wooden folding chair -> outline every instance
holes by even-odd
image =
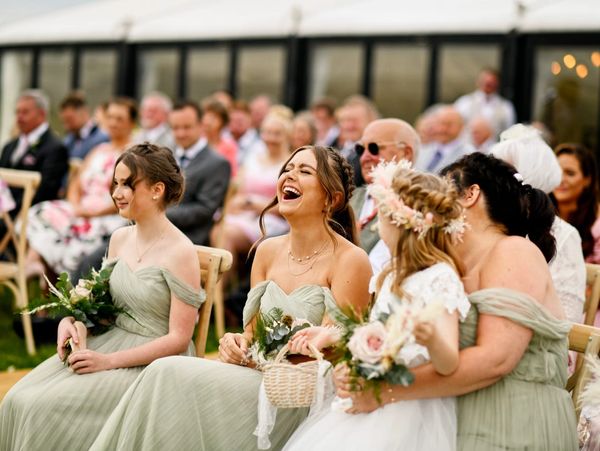
[[[202,286],[206,293],[206,299],[200,308],[195,340],[196,354],[199,357],[204,357],[212,307],[215,302],[217,288],[217,284],[223,274],[231,268],[232,264],[232,254],[227,250],[197,245],[196,248],[198,256],[201,274],[201,280]]]
[[[577,418],[579,417],[581,411],[581,407],[578,402],[580,394],[585,387],[589,380],[591,375],[590,366],[587,359],[593,358],[597,358],[600,352],[600,328],[574,323],[573,324],[569,336],[569,350],[578,352],[576,367],[575,371],[569,378],[567,382],[566,389],[572,392],[572,399],[576,410]]]
[[[584,324],[589,325],[593,325],[600,300],[600,265],[596,264],[586,263],[586,298],[584,306],[584,314],[585,312]]]
[[[4,180],[9,186],[23,189],[23,194],[21,207],[14,221],[7,212],[2,212],[1,216],[6,226],[6,232],[0,241],[0,253],[4,253],[11,242],[14,248],[15,262],[0,261],[0,284],[6,285],[13,293],[17,307],[21,309],[27,306],[28,302],[27,282],[25,272],[25,263],[27,255],[27,239],[26,234],[28,218],[28,212],[33,198],[41,180],[41,173],[35,172],[0,168],[0,179]],[[27,351],[31,356],[36,352],[30,317],[29,314],[23,314],[22,319]]]

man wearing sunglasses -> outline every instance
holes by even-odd
[[[375,120],[366,127],[361,138],[355,145],[355,152],[359,157],[361,174],[367,184],[372,181],[370,173],[375,166],[381,161],[388,161],[404,159],[414,162],[419,151],[420,143],[418,135],[411,125],[404,121],[392,118]],[[366,185],[356,188],[350,201],[357,220],[360,237],[360,245],[369,255],[375,273],[379,272],[381,268],[390,258],[390,254],[384,243],[380,240],[377,229],[377,212],[374,202],[366,192]]]

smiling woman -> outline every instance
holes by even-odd
[[[57,354],[45,361],[14,386],[0,405],[0,449],[26,449],[30,450],[79,448],[87,450],[123,394],[145,365],[160,357],[179,354],[194,355],[191,339],[197,310],[204,298],[199,285],[200,276],[198,265],[189,264],[197,259],[193,244],[165,216],[166,207],[178,201],[183,189],[183,178],[170,150],[146,144],[131,147],[116,160],[111,191],[121,217],[135,221],[136,225],[118,229],[111,237],[108,258],[114,266],[110,279],[110,290],[114,304],[130,313],[118,315],[114,328],[102,335],[89,338],[86,349],[74,352],[68,358],[71,371],[60,363],[64,353],[62,345],[68,338],[79,344],[81,339],[74,326],[72,317],[66,317],[59,323]]]
[[[558,215],[577,229],[581,237],[583,252],[587,262],[600,263],[600,221],[598,216],[599,190],[596,161],[593,152],[578,144],[561,144],[555,150],[560,165],[563,171],[562,181],[552,194],[551,197],[558,210]]]

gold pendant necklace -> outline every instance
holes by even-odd
[[[164,235],[166,231],[168,224],[166,224],[157,239],[154,240],[141,254],[139,253],[138,244],[138,238],[137,227],[136,225],[135,247],[137,259],[137,263],[141,263],[142,259],[147,252],[154,247],[154,245],[160,241]]]

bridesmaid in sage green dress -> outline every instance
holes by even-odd
[[[299,148],[282,167],[277,186],[277,196],[269,207],[277,205],[280,212],[290,224],[289,234],[262,241],[256,249],[251,278],[252,287],[244,310],[244,334],[226,334],[220,341],[220,362],[194,358],[176,357],[160,359],[145,369],[124,396],[93,445],[92,450],[237,450],[257,450],[257,438],[253,433],[258,423],[257,408],[262,374],[247,357],[248,346],[252,339],[254,319],[258,311],[267,312],[275,306],[296,318],[305,318],[314,324],[327,324],[338,310],[351,307],[358,312],[368,307],[368,290],[371,268],[366,253],[350,241],[355,241],[355,224],[348,200],[352,192],[352,172],[349,165],[336,150],[316,146]],[[280,409],[270,440],[272,449],[280,449],[307,414],[307,409]]]
[[[149,145],[139,145],[129,149],[117,160],[114,177],[112,195],[122,217],[136,221],[136,225],[119,229],[111,236],[108,259],[115,262],[110,280],[110,290],[115,303],[134,317],[119,314],[114,328],[102,335],[88,338],[88,349],[74,352],[69,357],[70,370],[60,361],[65,352],[61,345],[69,338],[79,341],[72,317],[65,318],[59,323],[57,353],[33,370],[10,390],[0,406],[0,451],[68,450],[87,450],[126,390],[146,365],[159,357],[178,354],[193,355],[192,336],[196,314],[204,295],[199,286],[200,275],[198,265],[189,264],[197,258],[193,243],[166,219],[165,208],[178,200],[183,188],[183,178],[170,150]]]
[[[522,178],[511,165],[491,156],[475,153],[462,158],[442,171],[454,181],[462,197],[470,227],[457,249],[465,266],[464,286],[473,307],[461,328],[461,350],[458,370],[450,376],[439,376],[430,364],[414,369],[416,381],[408,387],[390,386],[382,388],[383,404],[405,400],[446,396],[458,396],[458,427],[457,450],[464,451],[520,450],[543,451],[550,450],[573,451],[578,449],[574,408],[569,394],[564,388],[567,378],[568,334],[570,327],[555,291],[547,263],[555,254],[555,243],[550,231],[554,218],[554,210],[546,194],[522,183]],[[379,405],[368,392],[351,392],[350,380],[344,367],[337,367],[335,373],[339,396],[351,396],[356,413],[375,410]]]

